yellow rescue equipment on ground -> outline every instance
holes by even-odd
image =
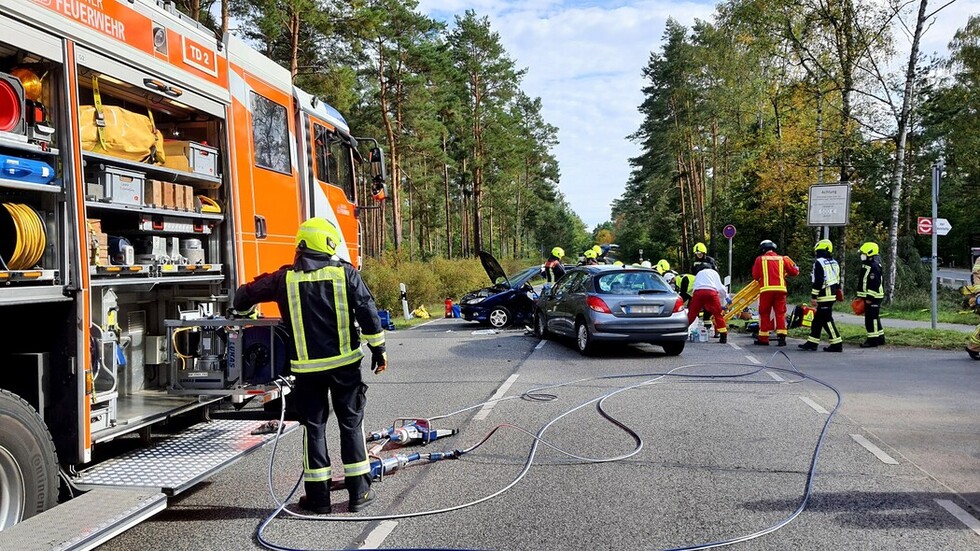
[[[759,295],[761,286],[757,280],[753,280],[732,297],[731,303],[724,313],[724,318],[726,322],[731,320],[756,301]]]

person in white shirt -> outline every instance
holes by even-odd
[[[728,292],[716,270],[706,267],[697,272],[694,279],[693,291],[688,310],[688,321],[689,325],[694,322],[698,315],[703,309],[709,312],[714,318],[716,328],[720,336],[719,343],[727,343],[727,326],[723,316],[722,303],[727,304],[729,300]]]

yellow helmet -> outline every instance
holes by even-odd
[[[596,253],[593,249],[588,249],[590,250],[586,250],[583,254],[585,258],[593,259],[597,258],[597,254]]]
[[[342,240],[341,234],[338,228],[331,222],[323,218],[310,218],[301,224],[296,237],[296,244],[297,248],[333,255],[340,244]]]
[[[694,245],[693,250],[695,254],[701,253],[702,254],[706,254],[707,252],[707,248],[705,244],[701,242],[699,242]]]
[[[658,273],[663,274],[667,272],[671,269],[669,262],[665,259],[661,259],[656,265],[656,270],[657,268]]]
[[[564,250],[560,247],[554,247],[551,252],[552,256],[554,256],[559,259],[564,258],[565,254]]]
[[[602,249],[600,245],[597,244],[592,247],[592,251],[594,251],[598,257],[602,252]]]
[[[861,253],[869,257],[877,256],[879,253],[879,247],[876,243],[872,242],[865,242],[859,249]]]
[[[612,264],[615,266],[624,266],[624,263],[621,261],[617,260]]]
[[[829,253],[833,253],[833,246],[831,241],[827,239],[822,239],[815,244],[814,251],[819,251],[824,250]]]

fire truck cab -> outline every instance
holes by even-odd
[[[206,412],[218,400],[275,399],[278,389],[271,381],[283,369],[289,337],[278,327],[275,308],[264,309],[265,318],[237,320],[227,317],[231,296],[239,284],[293,261],[295,233],[303,219],[320,215],[340,227],[346,241],[337,254],[358,266],[360,261],[357,185],[362,158],[344,117],[329,105],[292,86],[291,73],[232,36],[218,38],[166,2],[149,0],[5,0],[0,6],[0,320],[0,548],[16,548],[17,524],[58,504],[60,486],[92,491],[60,508],[98,492],[140,486],[142,490],[110,495],[121,512],[141,503],[144,516],[164,508],[165,500],[242,455],[213,453],[225,443],[239,451],[260,446],[269,438],[250,435],[252,424],[223,420],[168,435],[190,454],[179,458],[182,465],[202,463],[185,477],[156,476],[131,470],[151,446],[157,424],[192,411]],[[105,460],[96,450],[105,442],[138,436],[141,445],[122,456]],[[372,162],[373,186],[383,196],[384,167]],[[131,525],[141,517],[130,515],[114,525]],[[375,147],[368,159],[384,158]]]

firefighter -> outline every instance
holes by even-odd
[[[564,250],[557,246],[552,249],[551,254],[547,260],[542,266],[541,274],[546,280],[546,285],[550,285],[556,282],[566,273],[561,261],[565,254]]]
[[[862,272],[859,291],[858,289],[857,296],[864,299],[864,310],[865,326],[867,334],[866,339],[859,347],[863,348],[876,347],[885,344],[884,330],[880,320],[880,307],[884,297],[883,281],[879,253],[879,246],[873,242],[866,242],[859,248],[862,264]]]
[[[707,248],[705,244],[701,242],[694,244],[693,251],[695,259],[692,265],[692,273],[695,275],[702,269],[710,267],[712,269],[717,270],[718,268],[715,259],[707,255]]]
[[[700,311],[704,310],[714,316],[721,343],[727,343],[727,328],[722,309],[722,304],[729,304],[730,300],[728,296],[727,289],[722,283],[719,274],[712,268],[703,268],[694,276],[693,291],[688,312],[688,324],[693,323]]]
[[[306,495],[299,500],[300,507],[314,513],[330,513],[331,466],[326,446],[325,425],[329,412],[328,393],[340,428],[340,453],[352,512],[360,511],[374,501],[376,495],[371,489],[370,466],[362,427],[367,387],[362,381],[360,366],[363,355],[360,345],[362,337],[371,351],[371,369],[378,375],[387,368],[385,339],[373,297],[356,268],[334,255],[342,237],[337,227],[323,218],[311,218],[301,225],[296,237],[296,253],[294,262],[271,274],[263,274],[239,288],[234,297],[234,309],[244,310],[258,303],[275,301],[284,316],[293,338],[290,366],[292,374],[296,377],[295,403],[305,430],[304,482]],[[362,330],[359,338],[355,320]]]
[[[840,282],[840,264],[832,257],[833,247],[831,240],[824,239],[817,242],[814,248],[815,257],[811,273],[811,291],[812,303],[816,310],[811,325],[811,333],[805,342],[798,347],[803,350],[817,350],[822,330],[826,329],[830,337],[829,346],[824,347],[824,351],[833,352],[842,352],[842,338],[833,319],[833,311],[834,303],[843,299]]]
[[[597,244],[592,247],[592,251],[594,251],[596,255],[597,265],[599,262],[599,260],[602,260],[602,263],[605,263],[604,254],[601,246]]]
[[[672,289],[676,290],[674,284],[674,280],[677,276],[677,273],[672,270],[669,262],[665,259],[661,259],[655,266],[656,271],[660,274]]]
[[[674,279],[674,285],[678,293],[685,303],[690,301],[693,290],[695,276],[691,274],[679,274]]]
[[[593,249],[589,249],[583,253],[584,259],[581,265],[598,265],[597,258],[597,254]]]
[[[974,293],[973,299],[968,299],[968,307],[972,301],[972,307],[975,313],[980,314],[980,257],[978,257],[973,265],[971,279],[972,284],[968,289]],[[980,360],[980,324],[967,340],[966,350],[970,357],[975,360]]]
[[[759,246],[761,254],[756,258],[752,270],[753,279],[757,280],[760,284],[759,303],[760,329],[754,344],[768,346],[773,323],[772,317],[775,313],[775,328],[779,346],[786,346],[786,300],[787,296],[786,275],[795,276],[799,274],[799,269],[795,263],[790,257],[777,254],[777,245],[770,240],[763,240]]]

